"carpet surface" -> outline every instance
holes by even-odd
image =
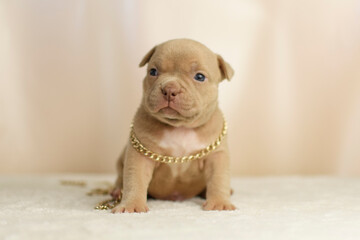
[[[114,182],[115,175],[54,175],[50,176],[0,176],[0,239],[10,240],[25,239],[166,239],[249,239],[253,240],[262,239],[321,239],[332,240],[360,239],[360,178],[310,177],[277,177],[255,178],[232,178],[232,186],[234,193],[232,200],[238,209],[234,211],[216,211],[208,212],[201,210],[202,199],[196,198],[182,202],[177,202],[154,200],[147,201],[151,212],[132,214],[112,214],[108,211],[93,209],[96,203],[107,198],[107,196],[87,196],[86,194],[90,189],[98,187],[107,187],[106,182]],[[82,180],[87,183],[85,187],[60,185],[60,180]]]

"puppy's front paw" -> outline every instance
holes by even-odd
[[[203,205],[203,209],[208,211],[211,210],[235,210],[236,208],[231,202],[223,200],[207,200]]]
[[[121,204],[112,209],[112,213],[138,213],[145,212],[149,211],[149,209],[146,204]]]

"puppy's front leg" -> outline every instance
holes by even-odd
[[[145,157],[141,155],[132,148],[129,144],[127,148],[124,164],[123,175],[123,197],[120,204],[111,211],[114,213],[122,213],[127,212],[131,213],[136,212],[146,212],[149,210],[146,203],[147,197],[147,191],[149,183],[150,183],[155,165],[154,161]]]
[[[229,161],[227,153],[225,151],[221,151],[215,153],[211,155],[206,159],[205,166],[205,172],[207,184],[206,191],[206,200],[203,206],[203,210],[232,210],[236,209],[234,205],[230,202],[231,189],[230,186],[230,178]]]

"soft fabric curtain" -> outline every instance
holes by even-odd
[[[327,174],[360,175],[360,1],[347,0],[309,0],[303,1],[289,0],[253,1],[245,0],[211,1],[203,0],[163,1],[159,0],[83,1],[0,0],[0,173],[46,172],[114,172],[115,161],[128,137],[129,125],[141,98],[141,82],[146,70],[138,68],[138,64],[144,54],[154,45],[173,38],[190,38],[200,41],[216,52],[220,53],[235,69],[235,77],[229,82],[221,82],[219,102],[229,122],[229,137],[233,173],[249,175],[270,174]]]

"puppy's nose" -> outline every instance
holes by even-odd
[[[176,97],[180,92],[180,88],[174,84],[168,84],[162,88],[161,91],[163,95],[164,98],[169,101],[174,100]]]

